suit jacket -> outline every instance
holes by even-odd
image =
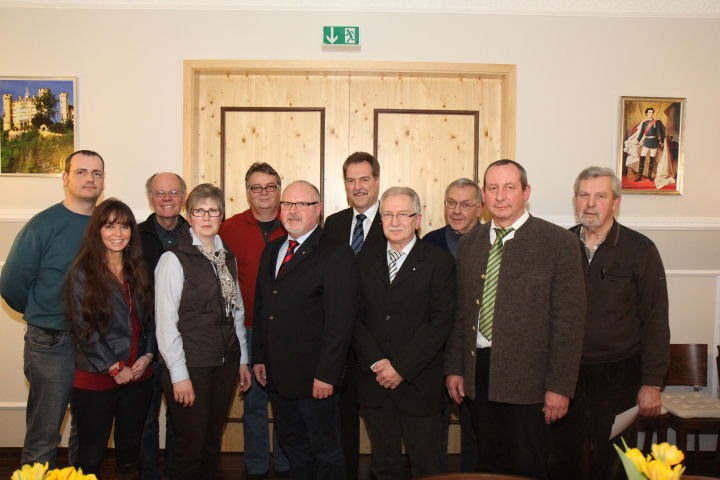
[[[330,237],[346,244],[350,243],[351,228],[353,217],[353,208],[351,207],[330,215],[325,221],[323,228],[324,232]],[[385,239],[379,210],[378,210],[363,244],[363,248],[367,245],[378,243],[384,243]]]
[[[360,404],[367,406],[380,406],[388,396],[401,411],[424,416],[441,410],[443,403],[444,378],[443,373],[443,347],[452,326],[455,298],[455,263],[453,257],[446,251],[418,239],[390,285],[385,243],[373,245],[359,253],[358,266],[360,274],[361,306],[353,342],[359,361],[358,391]],[[387,357],[395,369],[405,380],[394,390],[388,390],[378,385],[369,365]]]
[[[577,239],[572,233],[541,219],[532,216],[515,232],[514,238],[505,242],[497,286],[490,365],[489,400],[514,404],[543,403],[546,389],[570,397],[574,395],[582,348],[586,304],[583,273]],[[475,399],[476,328],[490,246],[489,238],[490,222],[462,236],[457,257],[457,315],[446,349],[445,374],[463,376],[466,395]]]
[[[292,399],[312,398],[313,378],[334,385],[340,384],[357,313],[358,299],[358,286],[355,256],[349,245],[332,240],[318,227],[296,250],[276,280],[275,271],[279,248],[288,236],[271,241],[263,251],[258,272],[254,312],[254,327],[252,348],[254,364],[265,364],[268,374],[269,387],[284,397]]]

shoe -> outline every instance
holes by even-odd
[[[276,471],[273,478],[280,479],[286,478],[290,478],[289,471],[285,470],[287,471]]]

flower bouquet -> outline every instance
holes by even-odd
[[[623,438],[624,452],[616,445],[614,446],[620,457],[629,480],[679,480],[686,468],[680,464],[684,458],[684,454],[673,445],[672,446],[667,443],[656,444],[652,445],[652,455],[643,456],[642,452],[636,448],[629,448]]]
[[[43,464],[37,463],[31,466],[29,465],[23,465],[21,469],[15,470],[11,477],[11,480],[97,480],[95,474],[83,474],[81,469],[76,470],[74,467],[68,467],[61,469],[54,469],[48,472],[48,463]]]

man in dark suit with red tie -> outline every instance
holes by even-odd
[[[283,192],[280,204],[280,218],[288,235],[270,242],[263,252],[258,272],[254,312],[253,354],[255,358],[254,372],[259,383],[268,388],[278,429],[280,444],[289,459],[291,479],[345,479],[345,467],[338,429],[339,420],[337,387],[340,383],[357,313],[358,294],[357,273],[353,251],[348,245],[332,239],[317,226],[322,206],[317,188],[305,181],[291,183]]]
[[[380,166],[375,156],[365,152],[355,152],[347,158],[343,165],[343,176],[346,193],[351,207],[330,215],[325,221],[324,232],[329,236],[339,241],[349,244],[357,255],[365,247],[375,244],[385,244],[385,239],[379,213],[378,202]],[[341,435],[347,470],[347,480],[354,480],[357,476],[359,448],[359,421],[356,380],[357,358],[352,348],[348,354],[346,372],[341,389],[340,406],[341,421],[340,425]]]
[[[455,267],[453,258],[447,251],[420,240],[415,234],[421,219],[419,198],[416,192],[407,187],[393,187],[384,193],[380,205],[381,218],[387,241],[364,248],[358,258],[361,292],[360,313],[354,335],[354,346],[359,362],[358,391],[372,445],[371,471],[376,480],[391,480],[404,478],[402,443],[404,439],[410,461],[413,478],[440,473],[443,428],[441,414],[444,402],[443,348],[452,325],[455,297]]]

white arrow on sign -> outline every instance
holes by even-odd
[[[326,39],[332,44],[333,44],[337,41],[338,37],[338,36],[334,34],[334,27],[331,27],[330,33],[330,37],[326,35]]]

